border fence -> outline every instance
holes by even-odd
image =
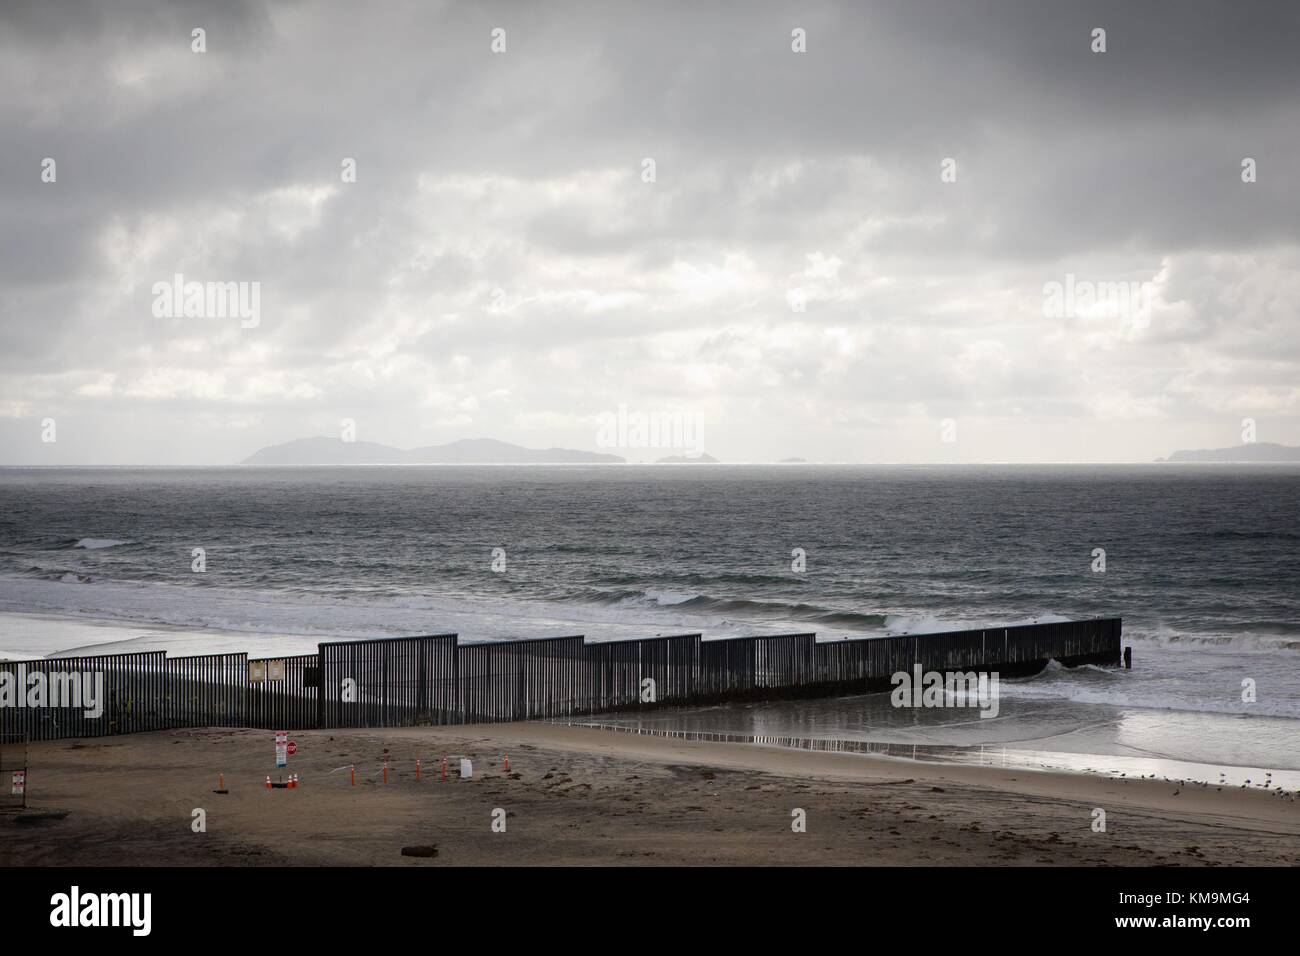
[[[333,693],[318,693],[318,727],[357,727],[452,723],[457,712],[457,636],[452,634],[419,637],[323,643],[319,646],[321,688],[330,688]]]
[[[320,726],[320,654],[309,654],[276,659],[250,659],[245,698],[245,717],[248,727],[290,730],[310,729]],[[283,661],[283,676],[279,679],[267,680],[269,667],[277,660]]]
[[[1005,676],[1030,675],[1054,660],[1069,667],[1084,663],[1118,665],[1121,657],[1122,619],[1107,618],[926,634],[817,642],[812,632],[705,640],[698,634],[588,643],[583,636],[461,644],[455,634],[319,643],[317,654],[250,659],[243,653],[168,658],[163,651],[0,662],[0,734],[45,740],[200,726],[299,729],[477,723],[557,717],[639,708],[874,692],[891,688],[891,676],[920,666],[925,671],[996,671]]]

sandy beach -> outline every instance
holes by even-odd
[[[0,866],[45,865],[891,865],[1290,865],[1300,858],[1300,800],[1255,790],[974,766],[953,766],[730,743],[692,742],[535,722],[523,724],[291,733],[298,748],[287,769],[301,777],[297,790],[266,790],[264,780],[273,770],[273,734],[258,730],[187,730],[31,744],[28,779],[30,807],[67,812],[63,819],[19,820],[17,813],[0,814]],[[473,779],[457,779],[457,759],[464,754],[473,760]],[[402,847],[437,847],[435,856],[402,856]],[[195,808],[206,810],[206,833],[192,832]],[[1093,832],[1094,808],[1106,812],[1106,833]],[[791,830],[796,808],[806,812],[806,833]],[[439,779],[442,756],[452,756],[449,779]],[[506,832],[493,832],[493,822],[503,810]],[[230,793],[214,794],[220,771]],[[386,757],[390,782],[381,781]]]

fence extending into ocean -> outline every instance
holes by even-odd
[[[282,730],[476,723],[559,717],[632,709],[771,699],[843,695],[889,690],[893,674],[914,670],[946,672],[997,672],[1005,678],[1038,672],[1052,659],[1066,666],[1120,663],[1121,619],[1108,618],[936,633],[818,642],[812,632],[706,640],[699,634],[589,643],[581,636],[461,644],[455,634],[320,643],[316,654],[254,660],[237,653],[172,658],[160,652],[0,662],[0,733],[36,740],[99,736],[182,727],[251,727]]]

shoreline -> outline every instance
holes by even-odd
[[[937,761],[1052,769],[1124,777],[1151,777],[1230,785],[1274,783],[1289,790],[1300,790],[1300,738],[1292,715],[1215,709],[1215,702],[1195,695],[1202,687],[1189,679],[1173,701],[1150,700],[1166,692],[1168,675],[1195,659],[1179,652],[1150,649],[1162,658],[1149,670],[1126,671],[1109,667],[1048,667],[1033,675],[1006,678],[999,719],[971,721],[948,709],[891,709],[886,692],[864,687],[819,686],[817,693],[783,692],[750,700],[738,694],[719,708],[707,695],[660,709],[612,706],[532,713],[508,706],[498,712],[465,712],[451,721],[531,716],[652,733],[742,742],[775,737],[797,748],[921,756]],[[117,621],[30,612],[0,611],[0,658],[33,659],[41,647],[57,647],[54,658],[164,650],[170,658],[218,653],[273,657],[315,653],[321,642],[340,643],[325,636],[291,637],[232,628],[192,628],[168,624],[129,626]],[[1205,693],[1220,693],[1214,657],[1193,663]],[[243,727],[243,718],[225,720],[212,713],[197,713],[171,727],[210,723]],[[814,642],[817,654],[828,648],[826,667],[836,666],[830,651],[851,646],[834,640]],[[366,720],[375,725],[411,723],[409,716]],[[153,729],[167,724],[146,722],[127,729]],[[955,632],[938,632],[921,637],[941,640]],[[1286,697],[1260,705],[1286,708]],[[498,644],[493,641],[464,641],[462,646]],[[583,639],[588,650],[606,642]],[[320,720],[323,726],[348,721]],[[247,723],[266,727],[261,718]]]
[[[1154,766],[1169,772],[1158,775],[1162,780],[1249,788],[1300,793],[1300,771],[1277,767],[1200,762],[1171,758],[1143,758],[1112,754],[1063,751],[1029,744],[1050,744],[1051,737],[1018,741],[1019,745],[900,743],[839,738],[741,734],[649,728],[624,724],[602,723],[595,716],[591,720],[549,721],[556,725],[676,740],[711,742],[770,747],[783,750],[835,753],[920,765],[997,767],[1028,772],[1053,772],[1090,775],[1108,779],[1154,779],[1158,774],[1142,774],[1137,771]],[[1111,764],[1109,769],[1096,765]]]
[[[0,865],[610,865],[1292,865],[1300,855],[1300,801],[1256,791],[971,765],[931,764],[865,755],[801,751],[751,744],[683,741],[538,722],[468,726],[298,732],[289,770],[302,778],[298,790],[265,790],[263,779],[275,773],[271,731],[197,729],[31,744],[28,781],[32,807],[68,811],[66,819],[20,825],[0,814]],[[435,845],[436,857],[420,859],[400,855],[408,845]],[[456,757],[473,759],[472,779],[456,779]],[[196,807],[206,814],[206,833],[193,833],[189,823]],[[806,813],[806,833],[791,831],[794,811]],[[439,762],[452,756],[450,780],[440,780]],[[213,795],[218,773],[223,773],[229,794]],[[1098,809],[1106,813],[1106,833],[1093,830]],[[494,811],[500,810],[507,832],[493,832]],[[422,780],[413,776],[416,758],[422,760]]]
[[[1056,678],[1047,670],[1033,677],[1007,681],[1001,720],[972,722],[945,716],[946,710],[916,710],[902,716],[888,706],[887,693],[852,692],[715,705],[690,703],[643,712],[617,709],[554,718],[569,723],[608,726],[619,730],[711,740],[747,742],[775,738],[799,749],[855,751],[880,755],[919,756],[945,763],[998,764],[1028,770],[1043,768],[1133,778],[1187,779],[1215,784],[1256,786],[1267,777],[1285,789],[1300,789],[1300,750],[1296,750],[1295,719],[1267,714],[1240,715],[1176,708],[1157,709],[1121,702],[1089,703],[1018,696]],[[52,656],[164,650],[171,655],[256,650],[269,657],[284,656],[291,648],[314,653],[317,639],[298,647],[296,639],[232,630],[186,628],[176,625],[126,626],[118,622],[27,612],[0,611],[0,656],[6,652],[5,635],[25,635],[30,643],[55,641],[63,647]],[[1132,679],[1125,671],[1104,669],[1108,688]],[[1098,669],[1078,669],[1084,679]],[[215,719],[199,714],[194,723]]]

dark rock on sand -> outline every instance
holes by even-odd
[[[403,847],[400,852],[402,856],[421,857],[433,857],[437,856],[438,852],[436,845],[413,845]]]

